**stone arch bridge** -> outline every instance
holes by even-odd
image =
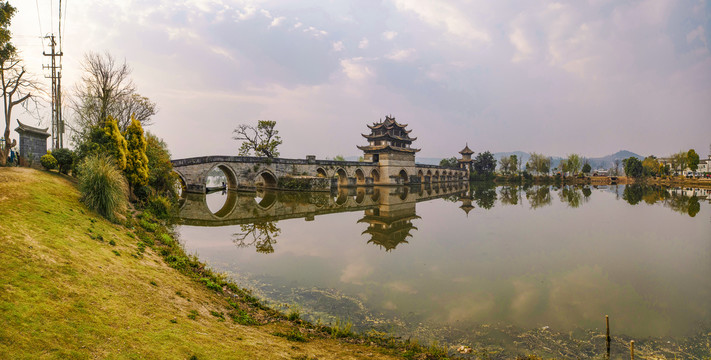
[[[172,160],[174,170],[179,176],[186,192],[203,193],[207,192],[206,183],[208,173],[214,168],[220,169],[226,176],[228,190],[254,191],[259,188],[289,189],[288,182],[296,179],[309,183],[311,190],[329,191],[333,188],[346,187],[386,185],[410,185],[468,181],[468,173],[466,169],[454,169],[431,165],[417,164],[399,165],[387,163],[325,160],[316,160],[314,156],[309,156],[305,159],[292,159],[237,156],[205,156]]]

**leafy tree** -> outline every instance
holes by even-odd
[[[110,116],[101,126],[93,126],[88,133],[88,135],[82,142],[78,144],[77,151],[77,162],[82,163],[87,156],[100,154],[112,156],[119,170],[125,169],[126,165],[127,144],[125,139],[119,130],[116,121]],[[81,167],[77,168],[80,172]]]
[[[681,151],[671,156],[671,161],[673,169],[674,172],[679,171],[681,174],[685,170],[688,164],[688,152],[685,152]]]
[[[551,162],[550,158],[547,157],[542,154],[540,154],[533,152],[535,153],[531,153],[529,160],[526,165],[526,169],[530,172],[534,172],[537,174],[547,174],[550,170]]]
[[[571,154],[569,155],[568,155],[567,159],[564,160],[567,166],[567,171],[572,173],[574,177],[580,171],[582,164],[580,156],[577,154]]]
[[[439,164],[439,166],[449,168],[458,168],[458,161],[455,156],[450,158],[446,158],[441,160]]]
[[[659,175],[660,171],[660,165],[655,156],[652,155],[647,157],[642,161],[643,171],[643,175],[646,176],[654,176]]]
[[[148,182],[149,174],[148,163],[149,161],[146,152],[147,145],[143,129],[139,121],[133,118],[131,124],[129,125],[125,134],[127,145],[126,166],[124,170],[129,186],[129,195],[138,186],[145,186]]]
[[[333,158],[334,161],[346,161],[344,157],[342,155],[338,155]]]
[[[276,121],[263,120],[259,120],[257,127],[245,124],[241,124],[233,131],[235,140],[242,141],[239,151],[239,156],[249,156],[252,150],[256,156],[265,156],[269,158],[279,157],[279,153],[277,147],[282,144],[282,140],[278,135],[278,131],[274,129],[276,125]]]
[[[517,155],[513,154],[509,156],[510,167],[510,171],[514,173],[517,173],[519,170],[520,164]]]
[[[690,149],[687,153],[687,163],[690,170],[695,171],[698,169],[698,165],[700,161],[699,156],[695,151],[694,149]]]
[[[583,166],[582,169],[582,173],[587,174],[589,174],[590,173],[592,169],[590,164],[586,162]]]
[[[52,154],[57,161],[58,165],[59,171],[64,174],[68,174],[68,173],[72,166],[75,158],[74,154],[71,150],[64,148],[56,149]]]
[[[506,156],[502,156],[499,161],[500,166],[500,170],[502,173],[507,174],[511,172],[512,165],[511,160],[511,158]]]
[[[168,196],[174,199],[176,198],[176,187],[178,179],[176,174],[173,171],[173,167],[171,161],[171,155],[165,142],[161,139],[149,132],[146,132],[146,154],[148,161],[148,184],[154,191],[163,196]]]
[[[623,163],[625,174],[630,177],[637,178],[641,177],[643,174],[643,167],[641,161],[635,157],[631,157],[624,160]]]
[[[476,157],[473,162],[473,168],[476,173],[483,175],[488,175],[492,174],[495,170],[497,162],[492,154],[488,151],[483,153],[479,153]]]
[[[103,150],[108,154],[112,156],[116,162],[117,166],[120,170],[126,169],[127,162],[126,160],[128,151],[127,146],[127,142],[119,130],[116,120],[109,116],[105,123],[103,131],[104,133],[104,140],[102,143]]]

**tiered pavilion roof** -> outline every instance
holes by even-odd
[[[413,154],[421,150],[409,147],[417,138],[415,137],[411,138],[408,134],[412,131],[406,129],[407,124],[400,124],[391,116],[386,116],[385,120],[371,125],[367,125],[371,130],[371,134],[362,134],[362,136],[368,140],[369,145],[365,146],[358,146],[359,149],[368,152],[378,152],[389,149]]]

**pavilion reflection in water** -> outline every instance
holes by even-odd
[[[365,187],[340,189],[331,193],[314,192],[260,191],[253,193],[246,193],[230,191],[223,193],[225,200],[223,205],[216,211],[211,211],[207,203],[207,196],[203,194],[187,193],[181,201],[180,209],[176,222],[181,225],[204,226],[240,226],[240,231],[234,234],[236,246],[245,247],[255,246],[260,253],[271,253],[281,230],[275,225],[278,221],[286,219],[303,218],[308,221],[314,220],[316,216],[342,212],[363,211],[364,216],[357,221],[369,225],[362,234],[370,236],[368,243],[377,245],[386,251],[391,251],[401,244],[406,243],[417,229],[411,222],[420,218],[416,213],[416,206],[418,202],[444,198],[450,201],[462,200],[465,204],[461,207],[467,214],[471,207],[465,205],[472,203],[468,183],[454,183],[432,186],[428,185],[389,187]]]

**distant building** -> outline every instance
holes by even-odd
[[[31,158],[38,160],[47,153],[47,138],[51,135],[47,132],[48,128],[43,129],[29,126],[22,123],[18,120],[18,126],[15,130],[19,135],[19,157],[27,159]]]
[[[473,161],[471,157],[471,155],[475,152],[468,148],[468,142],[463,149],[459,152],[462,156],[462,159],[459,159],[459,165],[461,169],[464,169],[470,172],[472,171],[472,167]]]
[[[697,172],[702,173],[711,173],[711,154],[709,154],[707,159],[701,159],[698,166]]]

